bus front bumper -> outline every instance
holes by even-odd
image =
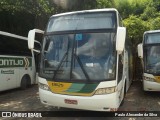
[[[154,82],[143,80],[143,87],[144,91],[160,91],[160,83]]]
[[[44,89],[39,88],[39,93],[41,102],[44,104],[57,107],[71,108],[78,109],[88,110],[97,111],[116,111],[118,109],[119,105],[119,100],[117,96],[117,93],[115,92],[111,94],[101,95],[96,95],[87,97],[85,96],[73,96],[65,95],[55,94],[50,91],[42,90]]]

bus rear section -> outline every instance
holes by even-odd
[[[141,58],[143,66],[143,87],[144,91],[160,91],[160,30],[155,30],[151,31],[146,31],[144,34],[143,41],[142,43],[138,45],[138,53],[140,58]]]
[[[27,42],[27,38],[13,34],[1,31],[0,32],[0,79],[1,77],[0,84],[0,91],[2,91],[20,87],[23,89],[25,89],[30,86],[30,85],[35,84],[35,65],[33,55],[32,57],[33,53],[28,48]]]

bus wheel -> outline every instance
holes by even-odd
[[[22,77],[21,82],[21,86],[20,86],[22,90],[26,89],[27,87],[31,85],[31,81],[29,76],[26,75]]]

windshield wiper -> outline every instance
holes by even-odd
[[[63,62],[68,62],[68,58],[69,46],[69,42],[68,40],[67,50],[65,54],[63,56],[57,68],[54,73],[53,79],[55,79],[58,71],[62,71],[63,70],[59,70],[62,65]],[[65,61],[65,59],[66,59],[66,60]],[[67,64],[66,63],[66,65],[67,65]]]
[[[87,81],[91,81],[90,80],[89,76],[84,67],[79,57],[79,55],[78,57],[73,49],[72,56],[71,60],[72,58],[72,60],[70,72],[70,77],[72,80],[72,71],[73,67],[74,59],[76,59],[80,66],[82,70],[82,71],[84,74],[87,80]],[[56,76],[59,70],[60,71],[64,71],[59,69],[61,68],[63,62],[68,62],[69,47],[69,41],[68,43],[67,50],[63,56],[57,68],[54,72],[53,78],[55,81]],[[74,50],[74,45],[73,48]],[[66,64],[67,66],[67,63]]]
[[[67,55],[68,57],[68,50],[64,55],[57,68],[55,71],[53,78],[54,80],[56,76],[58,71],[59,71],[59,70],[61,66],[64,61],[64,60],[66,57]]]
[[[84,68],[82,63],[79,57],[80,56],[77,56],[74,52],[74,56],[77,60],[77,61],[79,64],[84,74],[88,81],[90,81],[89,75],[88,74]]]

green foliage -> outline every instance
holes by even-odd
[[[97,8],[113,8],[114,4],[114,1],[112,0],[96,0],[97,4]]]
[[[115,6],[121,14],[123,18],[127,18],[130,17],[128,16],[132,14],[134,15],[138,15],[142,14],[147,4],[151,1],[153,0],[114,0],[115,2]]]
[[[28,1],[24,0],[1,0],[0,5],[0,11],[4,11],[3,10],[11,12],[13,14],[17,12],[26,11],[24,12],[29,13],[37,16],[41,16],[43,14],[51,14],[54,10],[55,3],[54,5],[53,0],[26,0]]]
[[[35,28],[35,27],[44,29],[49,17],[54,14],[64,12],[70,11],[74,11],[88,9],[111,8],[115,8],[117,9],[124,20],[124,24],[127,28],[128,34],[129,39],[136,45],[138,43],[142,41],[143,32],[147,30],[149,30],[160,29],[160,12],[159,14],[160,8],[160,0],[1,0],[0,3],[0,15],[1,17],[0,22],[0,26],[1,30],[6,30],[6,31],[10,30],[14,31],[14,28],[17,33],[27,32],[30,29]],[[21,31],[22,28],[26,28],[22,30]]]
[[[143,13],[142,15],[141,13],[141,19],[146,21],[150,19],[155,18],[158,16],[159,16],[159,14],[156,9],[155,7],[151,6],[152,7],[148,6],[147,6]]]
[[[138,43],[142,42],[143,37],[143,33],[150,28],[148,27],[146,22],[140,19],[139,17],[131,15],[131,16],[123,21],[124,25],[125,27],[126,25],[129,40],[131,40],[134,46],[135,47],[136,47]]]
[[[131,12],[132,14],[132,8],[128,0],[115,0],[115,5],[118,10],[123,18],[124,18],[128,17]]]
[[[156,17],[155,19],[150,20],[150,29],[152,30],[156,30],[160,29],[160,17]]]
[[[124,21],[124,25],[125,25],[127,29],[128,35],[129,40],[131,40],[135,47],[138,43],[142,42],[143,37],[143,33],[147,30],[151,30],[160,29],[160,21],[159,23],[160,17],[159,19],[160,13],[159,14],[160,8],[160,1],[158,0],[114,0],[115,2],[115,6],[118,10],[123,18],[125,18]]]
[[[92,9],[96,8],[96,4],[97,6],[96,1],[97,0],[53,0],[56,5],[65,11],[75,11],[79,10]]]

